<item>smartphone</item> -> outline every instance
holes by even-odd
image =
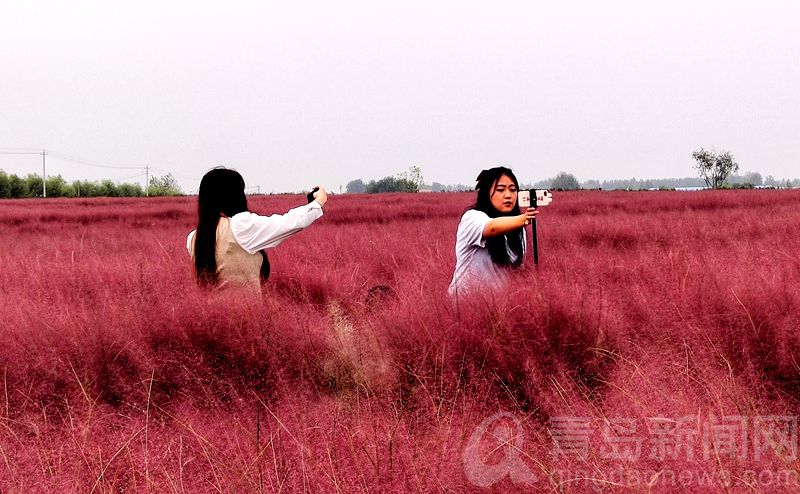
[[[519,207],[531,207],[531,195],[533,192],[536,202],[536,207],[549,205],[552,201],[552,193],[545,189],[541,189],[537,190],[522,190],[518,191],[518,203]]]
[[[307,194],[307,198],[309,204],[311,202],[314,200],[314,192],[315,194],[318,190],[319,192],[319,187],[314,187],[312,191]]]

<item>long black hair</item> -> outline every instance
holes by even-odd
[[[492,205],[491,198],[498,180],[504,175],[509,177],[513,182],[516,188],[519,189],[518,180],[510,169],[505,167],[495,167],[481,172],[476,180],[477,199],[475,204],[470,208],[484,212],[491,218],[496,218],[502,216],[513,216],[522,214],[517,203],[509,213],[500,212]],[[492,260],[496,264],[510,266],[516,268],[522,264],[523,258],[523,227],[500,236],[486,238],[486,245]],[[516,260],[512,262],[508,253],[506,245],[516,254]]]
[[[198,223],[194,240],[194,257],[195,271],[198,282],[201,286],[214,286],[218,283],[216,254],[216,232],[218,223],[221,216],[231,217],[242,212],[248,211],[244,180],[237,171],[223,167],[216,167],[205,174],[201,181],[198,196]],[[266,253],[262,251],[263,261],[260,275],[262,279],[266,279],[269,275],[270,266]]]

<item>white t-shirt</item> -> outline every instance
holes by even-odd
[[[268,216],[263,216],[246,211],[237,214],[230,218],[230,225],[232,234],[237,243],[250,254],[254,254],[264,249],[275,247],[287,238],[307,227],[317,219],[324,215],[321,204],[315,200],[310,203],[290,210],[283,215],[275,214]],[[196,231],[192,230],[187,237],[187,249],[191,253],[192,241]]]
[[[501,288],[505,285],[507,274],[505,268],[494,263],[486,245],[486,240],[483,236],[484,227],[492,220],[487,214],[481,211],[470,209],[464,213],[458,226],[456,242],[456,266],[453,278],[448,290],[450,295],[462,294],[472,290],[495,289]],[[517,256],[510,248],[506,241],[506,249],[512,262],[516,260]],[[525,232],[523,229],[523,255],[526,247],[526,239]]]

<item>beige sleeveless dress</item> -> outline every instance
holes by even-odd
[[[221,289],[230,288],[240,288],[259,293],[261,292],[260,277],[260,271],[263,260],[261,253],[250,254],[237,243],[230,228],[230,219],[226,217],[221,217],[216,230],[216,258],[218,278],[219,282],[217,288]],[[190,253],[194,261],[194,235],[190,243]]]

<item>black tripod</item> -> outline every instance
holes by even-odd
[[[537,230],[536,219],[535,217],[531,219],[531,226],[532,234],[531,238],[533,251],[534,267],[538,267],[538,245]],[[534,209],[538,206],[537,203],[536,191],[531,189],[530,194],[530,201],[531,203],[529,207]]]

